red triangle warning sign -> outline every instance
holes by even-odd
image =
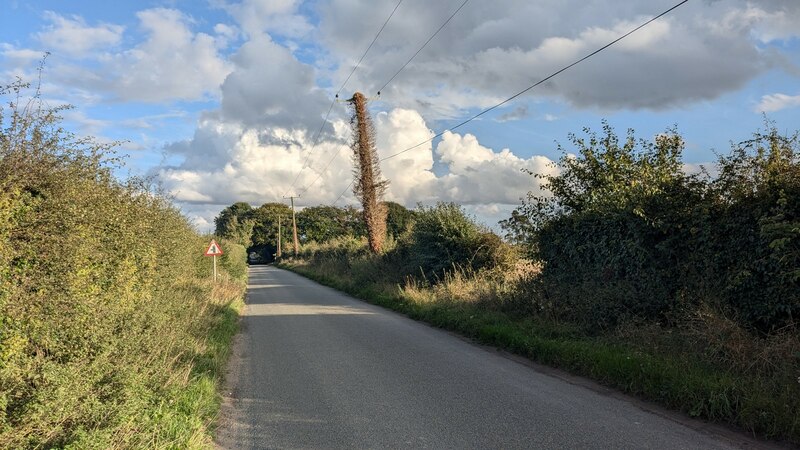
[[[219,256],[223,254],[222,248],[217,244],[215,240],[212,240],[208,248],[204,254],[204,256]]]

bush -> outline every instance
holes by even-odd
[[[233,278],[241,282],[246,282],[247,276],[247,250],[244,245],[221,238],[220,243],[224,252],[220,259],[221,267]]]
[[[201,256],[205,242],[174,206],[141,180],[117,181],[112,174],[116,164],[109,146],[73,136],[59,128],[58,110],[47,110],[34,98],[26,108],[15,105],[0,112],[0,321],[0,448],[158,448],[209,445],[207,427],[217,406],[215,385],[225,344],[209,339],[212,330],[224,325],[228,337],[235,312],[229,305],[243,293],[239,285],[225,284],[213,285],[209,280],[209,260]],[[26,86],[18,82],[1,93],[25,93]],[[202,363],[211,358],[216,364]]]
[[[409,232],[400,238],[397,250],[406,261],[407,273],[414,274],[423,273],[428,279],[441,280],[446,272],[458,268],[466,268],[477,270],[502,264],[502,250],[505,244],[493,233],[476,224],[463,210],[459,205],[452,203],[439,203],[431,207],[420,206],[416,212],[414,222]]]
[[[560,161],[560,174],[545,177],[550,196],[529,195],[529,200],[504,225],[512,238],[524,243],[533,257],[543,263],[539,292],[547,296],[553,313],[595,328],[609,328],[627,320],[642,319],[670,323],[705,302],[736,317],[743,325],[766,332],[793,324],[800,311],[800,156],[797,136],[781,137],[773,127],[734,147],[731,155],[720,159],[721,173],[717,180],[683,174],[680,158],[684,143],[673,129],[651,141],[636,140],[631,130],[623,142],[606,123],[602,136],[586,130],[588,138],[571,137],[578,156],[566,151]]]

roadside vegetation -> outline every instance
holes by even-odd
[[[222,259],[222,281],[211,282],[211,260],[201,256],[209,238],[200,236],[169,200],[142,179],[119,180],[113,173],[121,165],[112,152],[114,145],[74,136],[61,128],[59,114],[64,108],[48,109],[28,85],[18,82],[1,88],[0,131],[0,448],[14,449],[37,448],[211,448],[210,429],[219,407],[218,385],[237,323],[246,274],[245,249],[233,242],[221,242],[227,253]]]
[[[681,157],[684,142],[674,129],[648,140],[637,139],[632,131],[621,137],[609,126],[571,136],[553,175],[542,177],[542,190],[529,193],[526,201],[502,224],[506,239],[479,225],[456,204],[441,204],[408,210],[397,204],[388,204],[388,239],[380,255],[371,253],[357,214],[349,209],[328,207],[307,208],[300,213],[301,255],[281,261],[283,266],[367,300],[476,339],[601,382],[699,418],[735,425],[760,436],[800,443],[800,241],[800,141],[797,134],[782,136],[771,123],[718,159],[714,174],[686,174]],[[235,236],[235,229],[218,220],[218,232]],[[242,221],[264,227],[253,214],[245,214]]]

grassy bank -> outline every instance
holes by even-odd
[[[535,361],[593,379],[626,392],[702,419],[733,425],[765,437],[800,443],[800,388],[798,355],[791,354],[799,349],[797,336],[783,335],[758,347],[739,350],[750,355],[750,361],[738,361],[734,358],[709,358],[709,348],[718,345],[755,345],[749,336],[736,335],[742,331],[732,325],[713,324],[723,335],[713,337],[708,326],[669,328],[651,324],[633,323],[603,333],[593,333],[578,325],[534,315],[517,313],[519,297],[527,294],[519,291],[523,278],[531,275],[501,276],[491,272],[473,273],[456,272],[431,285],[410,279],[401,283],[388,281],[381,273],[389,269],[384,257],[371,255],[348,242],[335,241],[306,250],[300,258],[285,261],[281,266],[370,302],[386,307],[439,327],[454,331],[483,343],[496,346],[530,358]]]
[[[0,449],[61,448],[83,449],[106,448],[212,448],[210,429],[219,408],[218,388],[245,290],[245,248],[222,242],[229,255],[221,260],[222,279],[215,284],[210,280],[211,260],[201,256],[209,237],[199,235],[188,221],[157,189],[140,179],[121,180],[114,175],[119,166],[111,146],[74,136],[60,128],[59,110],[47,109],[34,95],[29,104],[17,101],[0,111]],[[0,92],[24,99],[29,91],[23,83],[15,83]]]

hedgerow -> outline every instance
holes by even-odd
[[[206,241],[166,198],[142,179],[119,180],[113,173],[120,163],[113,154],[113,145],[75,136],[61,128],[59,113],[63,108],[46,108],[36,95],[25,101],[29,86],[18,81],[0,90],[11,101],[0,109],[0,329],[0,448],[177,448],[210,446],[209,427],[218,403],[216,384],[236,315],[236,304],[242,293],[242,283],[228,277],[216,286],[210,280],[210,262],[201,256]],[[243,258],[243,250],[228,257]],[[241,278],[240,266],[232,272]]]

